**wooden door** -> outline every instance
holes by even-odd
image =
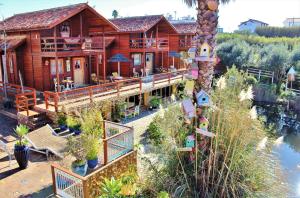
[[[147,74],[153,74],[154,57],[154,54],[152,53],[146,53],[146,70]]]
[[[74,79],[74,83],[78,85],[83,84],[85,83],[84,79],[85,79],[84,67],[85,63],[85,59],[83,58],[73,58],[73,63]]]

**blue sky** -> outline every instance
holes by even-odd
[[[244,21],[250,18],[261,20],[274,26],[281,26],[284,19],[288,17],[300,17],[300,0],[236,0],[226,5],[222,5],[220,8],[220,26],[224,28],[227,31],[232,31],[236,29],[240,22]],[[108,18],[111,18],[112,9],[118,10],[121,16],[132,16],[148,14],[164,14],[177,12],[177,17],[189,15],[195,16],[196,12],[195,8],[188,8],[184,4],[182,0],[89,0],[89,5],[94,6],[98,12]],[[78,3],[87,2],[82,0],[0,0],[0,14],[8,17],[14,14],[48,8]]]

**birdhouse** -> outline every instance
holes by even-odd
[[[209,106],[210,104],[210,99],[209,95],[204,91],[202,90],[196,94],[196,97],[198,106]]]
[[[288,78],[288,81],[291,82],[295,81],[296,72],[294,68],[292,67],[291,67],[288,72],[287,74]]]
[[[198,77],[198,75],[199,71],[198,66],[193,64],[191,69],[190,72],[192,79],[197,79]]]
[[[187,95],[193,95],[194,85],[195,84],[193,80],[187,80],[186,82],[184,91],[185,91]]]
[[[185,147],[190,148],[194,148],[195,146],[195,139],[194,135],[190,135],[188,136],[187,137],[185,143]]]
[[[201,117],[199,120],[199,128],[203,130],[208,130],[209,121],[204,117]]]
[[[188,53],[189,58],[194,59],[195,59],[196,55],[197,48],[189,48]]]
[[[210,61],[210,47],[208,43],[206,42],[204,42],[201,46],[200,50],[200,54],[199,55],[201,56],[197,57],[198,62],[199,61]]]
[[[186,99],[182,101],[182,104],[183,110],[185,114],[188,118],[192,118],[196,116],[195,114],[196,110],[193,104],[191,99]]]

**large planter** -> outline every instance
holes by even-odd
[[[88,168],[93,169],[97,166],[99,161],[97,157],[96,159],[91,160],[87,160]]]
[[[26,169],[28,165],[29,155],[29,147],[25,146],[19,146],[15,145],[14,151],[14,155],[16,160],[18,164],[21,169]]]
[[[66,131],[68,128],[68,126],[66,125],[59,125],[60,130],[62,131]]]
[[[70,168],[72,168],[72,172],[73,172],[79,175],[84,176],[86,175],[88,165],[86,164],[88,163],[81,164],[83,165],[78,165],[74,163],[72,163],[72,167]]]

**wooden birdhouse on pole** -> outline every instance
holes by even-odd
[[[210,61],[210,53],[211,49],[210,45],[206,42],[204,42],[201,46],[199,50],[199,56],[197,57],[196,58],[197,61],[208,62]]]
[[[209,106],[210,104],[210,96],[204,91],[202,90],[196,94],[197,104],[199,107],[204,106]]]
[[[206,131],[208,130],[209,120],[208,122],[207,118],[204,117],[200,117],[199,122],[199,128],[203,130],[207,130]]]

